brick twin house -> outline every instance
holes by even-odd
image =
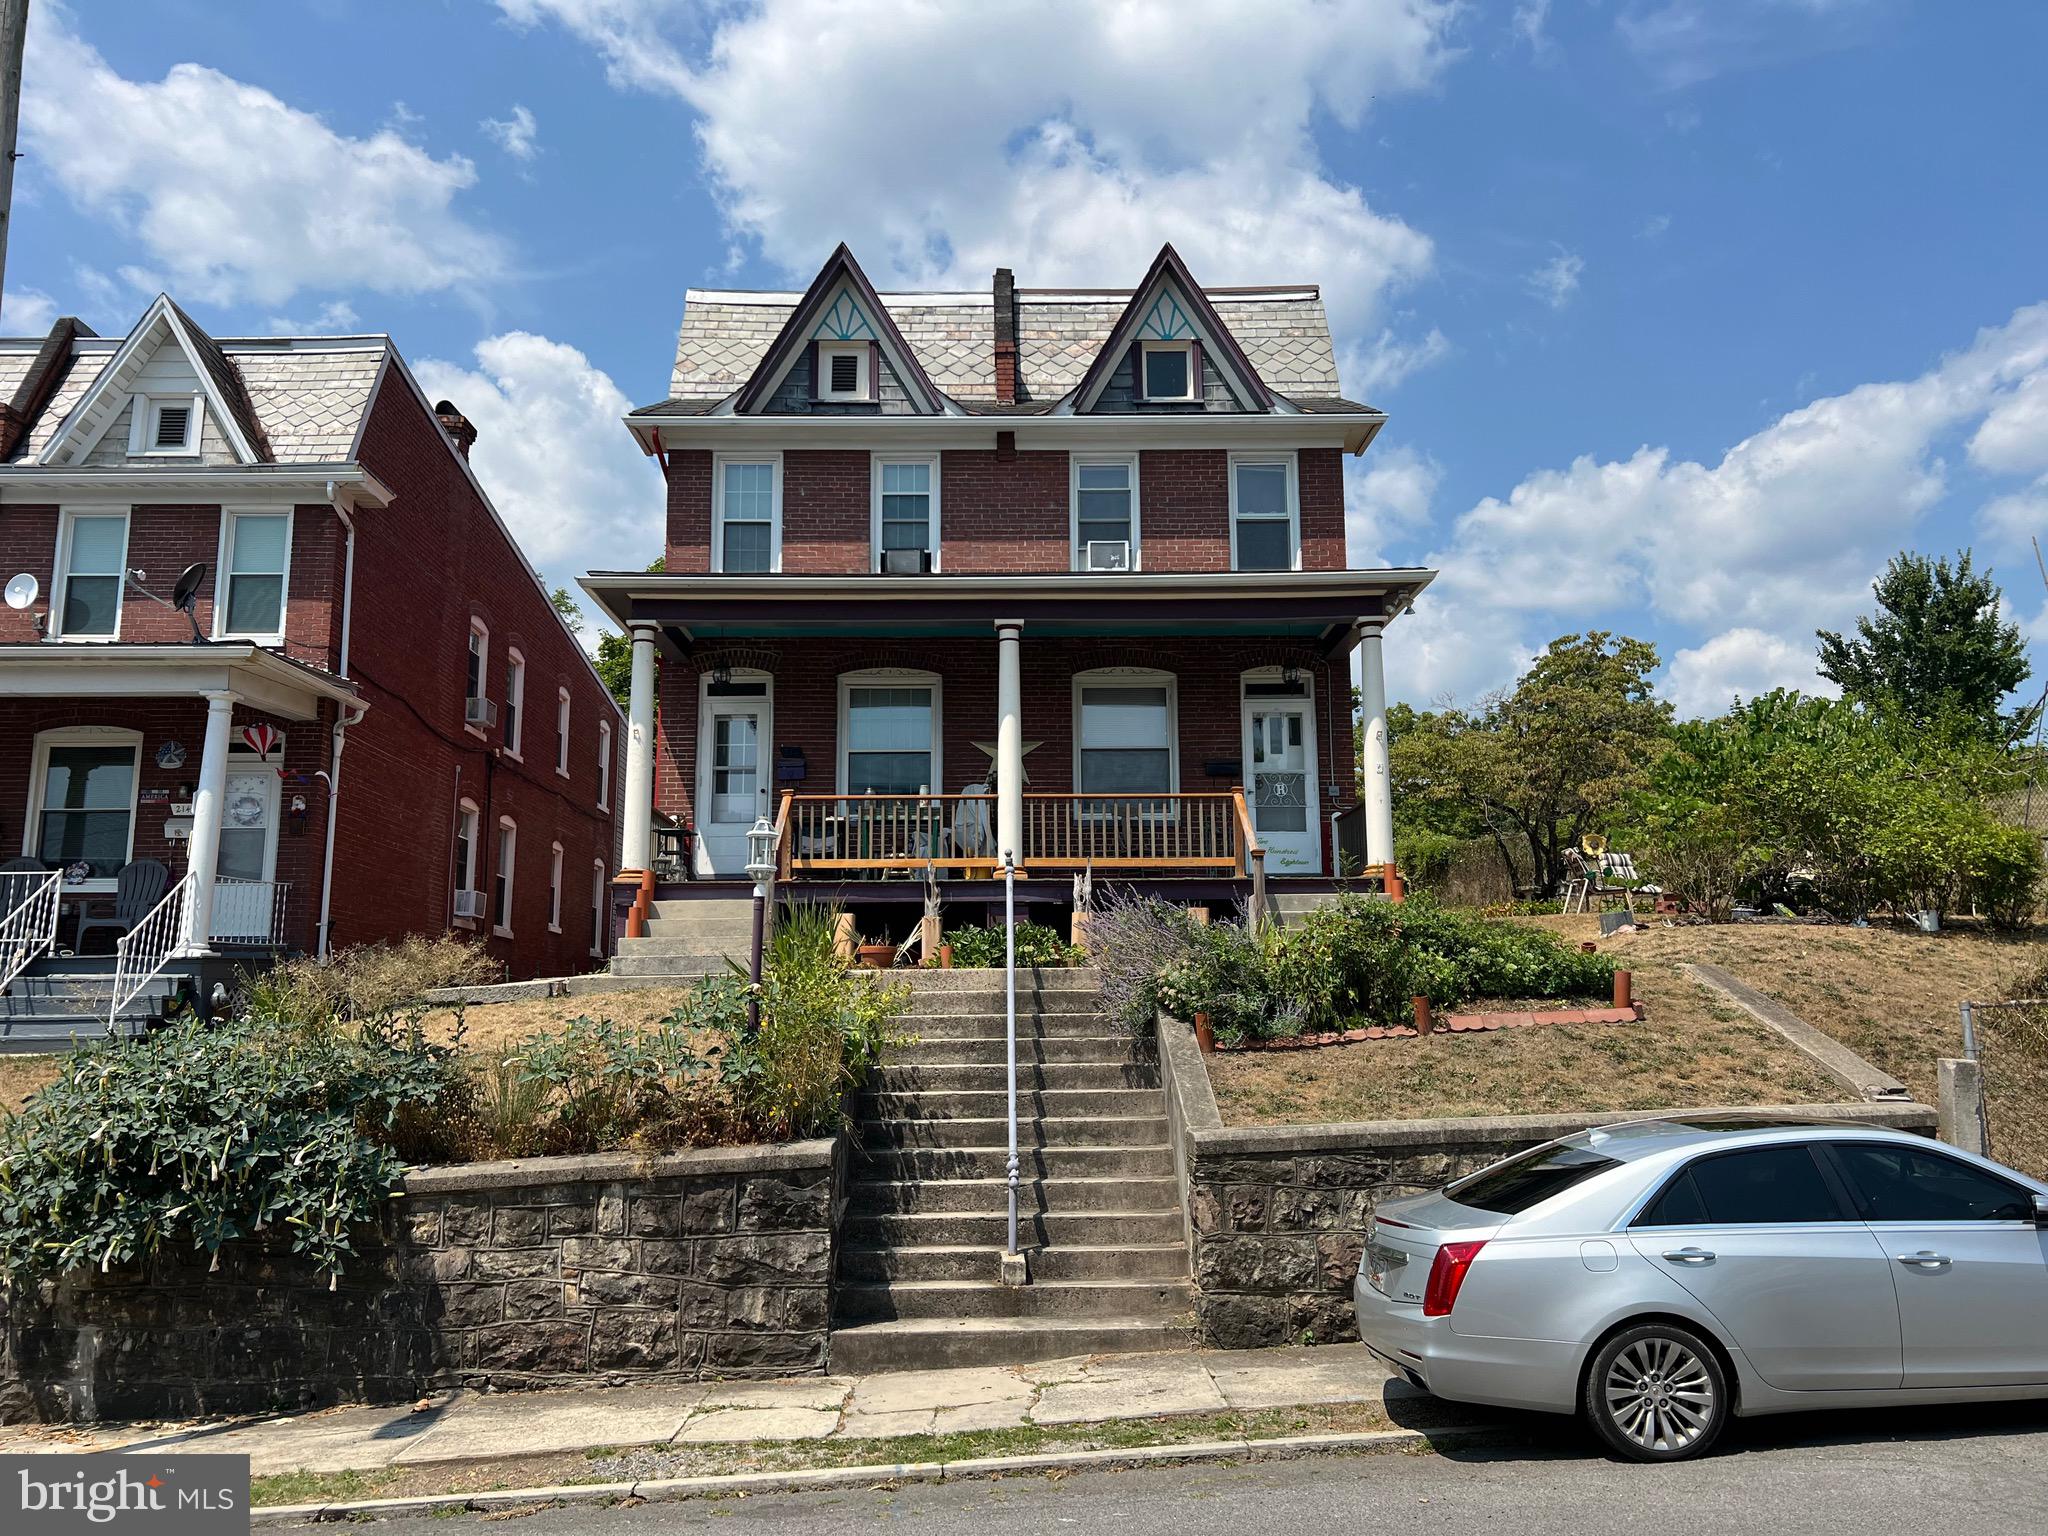
[[[603,892],[616,862],[613,796],[624,721],[469,469],[470,423],[429,403],[388,337],[213,339],[169,298],[158,298],[124,339],[104,339],[65,319],[44,340],[0,343],[0,584],[0,895],[0,972],[25,968],[0,1011],[108,1014],[109,962],[66,957],[120,946],[124,989],[154,970],[202,975],[209,957],[303,951],[453,928],[470,932],[517,977],[586,969],[607,950]]]
[[[869,910],[863,929],[894,928],[927,879],[977,918],[1005,852],[1016,857],[1021,899],[1055,920],[1081,870],[1194,903],[1247,903],[1260,885],[1326,892],[1338,875],[1377,881],[1391,860],[1380,636],[1433,573],[1347,567],[1342,461],[1371,443],[1384,415],[1341,396],[1323,304],[1315,287],[1203,289],[1169,246],[1133,290],[1028,290],[999,270],[989,292],[877,293],[843,245],[804,293],[690,292],[668,399],[633,412],[628,425],[667,479],[665,569],[591,574],[584,588],[633,638],[623,865],[658,869],[664,897],[737,895],[756,821],[773,826],[779,878]],[[1358,802],[1349,683],[1356,651],[1365,706],[1364,803]]]

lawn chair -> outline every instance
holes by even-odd
[[[129,863],[117,874],[113,915],[93,916],[90,902],[81,902],[73,952],[83,955],[85,934],[98,929],[109,928],[125,934],[146,917],[162,898],[169,884],[169,874],[165,865],[153,859],[139,859]]]
[[[0,917],[4,917],[24,901],[35,884],[46,872],[42,860],[24,856],[14,858],[0,864]]]

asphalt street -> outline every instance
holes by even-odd
[[[1503,1416],[1478,1437],[1447,1439],[1429,1450],[1307,1457],[1289,1461],[1011,1477],[1003,1479],[534,1512],[519,1521],[521,1536],[640,1536],[644,1533],[771,1530],[778,1536],[845,1536],[849,1531],[905,1529],[929,1536],[1036,1536],[1066,1530],[1122,1536],[1265,1536],[1269,1533],[1389,1536],[1510,1528],[1520,1536],[1592,1536],[1641,1531],[1852,1533],[2048,1530],[2048,1405],[2028,1404],[1739,1421],[1714,1455],[1692,1463],[1648,1468],[1617,1463],[1592,1450],[1568,1421]]]

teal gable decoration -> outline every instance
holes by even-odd
[[[1156,341],[1198,340],[1197,331],[1176,297],[1169,291],[1163,291],[1155,302],[1138,331],[1140,339]]]
[[[811,335],[811,340],[848,341],[879,339],[863,311],[850,292],[842,291],[820,319]]]

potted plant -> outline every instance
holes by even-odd
[[[896,958],[896,946],[885,938],[875,938],[863,936],[857,948],[858,961],[861,966],[877,970],[892,968]]]

